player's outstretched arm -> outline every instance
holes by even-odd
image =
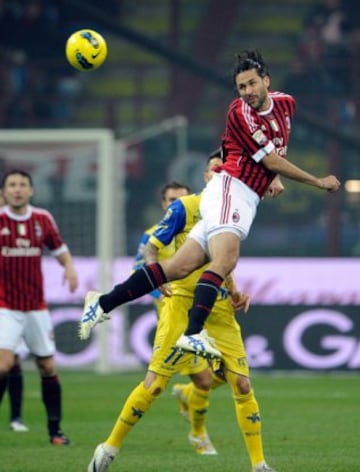
[[[276,152],[272,152],[262,159],[263,164],[271,171],[293,180],[332,192],[338,191],[341,185],[339,180],[334,175],[330,175],[320,178],[316,177],[293,164],[287,160],[277,155]]]

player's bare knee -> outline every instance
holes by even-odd
[[[9,372],[11,368],[11,365],[6,363],[0,363],[0,378],[6,377]]]
[[[240,394],[244,395],[248,394],[251,390],[251,384],[249,378],[242,375],[239,375],[236,382],[237,386],[237,388]]]
[[[238,259],[238,256],[234,257],[229,257],[222,258],[224,257],[222,257],[214,258],[211,262],[208,268],[208,270],[210,270],[224,277],[225,277],[235,270]]]
[[[194,384],[198,389],[208,391],[210,390],[212,382],[212,376],[210,370],[206,370],[197,374],[192,375],[191,378]]]
[[[225,261],[222,261],[224,268],[227,272],[228,273],[230,273],[235,270],[239,257],[239,255],[237,254],[232,254],[232,253],[227,256]]]
[[[46,357],[36,357],[36,363],[41,376],[44,377],[50,377],[54,375],[56,375],[56,371],[53,356],[50,356]]]
[[[160,396],[165,389],[168,383],[169,379],[169,378],[164,376],[158,375],[152,372],[148,372],[146,376],[143,383],[144,387],[152,396],[156,397]]]

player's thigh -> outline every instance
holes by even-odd
[[[209,237],[215,234],[226,232],[231,232],[242,240],[246,238],[256,214],[257,205],[259,201],[258,196],[250,189],[237,179],[231,177],[225,173],[214,174],[214,175],[203,192],[200,204],[200,209],[201,215],[205,223],[206,232]]]
[[[161,261],[161,265],[169,281],[170,280],[177,280],[185,277],[198,268],[203,266],[206,260],[206,256],[203,248],[197,241],[191,238],[187,238],[183,245],[180,247],[172,257]]]
[[[244,344],[241,333],[241,329],[237,321],[230,301],[228,299],[217,301],[206,323],[206,327],[210,336],[214,338],[216,344],[222,355],[222,361],[225,368],[240,375],[249,376],[249,368]]]
[[[6,308],[0,308],[0,349],[9,350],[15,352],[21,341],[24,331],[25,321],[25,317],[27,314],[19,311],[4,309]]]
[[[177,295],[167,298],[163,304],[160,317],[161,323],[157,330],[155,342],[153,348],[153,354],[149,366],[149,370],[160,375],[171,376],[177,373],[191,362],[194,356],[191,354],[181,353],[176,349],[175,344],[177,340],[186,328],[188,316],[188,311],[191,306],[192,302],[191,298],[176,296]]]
[[[24,339],[31,353],[39,357],[46,357],[53,356],[55,352],[55,347],[54,332],[49,312],[48,310],[40,310],[36,311],[28,312],[24,332]]]
[[[240,239],[238,235],[230,231],[224,231],[211,235],[208,243],[209,247],[209,252],[211,261],[209,269],[225,277],[235,269],[240,253]]]

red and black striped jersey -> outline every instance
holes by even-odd
[[[56,256],[68,250],[60,234],[56,223],[51,214],[46,210],[34,207],[29,205],[26,215],[17,215],[11,212],[7,206],[0,209],[0,307],[16,310],[26,311],[43,309],[47,307],[44,297],[43,277],[41,263],[41,259],[44,249],[48,248],[51,254]]]
[[[217,171],[223,169],[232,176],[239,179],[257,193],[260,197],[264,195],[275,174],[267,169],[260,160],[274,149],[280,157],[286,158],[292,120],[295,108],[295,101],[292,96],[279,92],[268,92],[271,100],[271,105],[267,111],[258,112],[240,98],[235,98],[230,105],[227,116],[226,127],[222,140],[224,164],[217,169]]]

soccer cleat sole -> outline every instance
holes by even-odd
[[[176,341],[175,345],[177,349],[181,349],[186,352],[189,352],[195,355],[200,356],[206,359],[214,359],[221,358],[221,353],[216,347],[214,340],[208,336],[207,332],[205,329],[200,332],[201,333],[188,335],[184,334]]]
[[[177,351],[182,354],[188,353],[201,357],[205,359],[212,360],[217,360],[221,359],[221,356],[216,355],[207,353],[208,352],[199,351],[187,350],[181,347],[176,347]]]

